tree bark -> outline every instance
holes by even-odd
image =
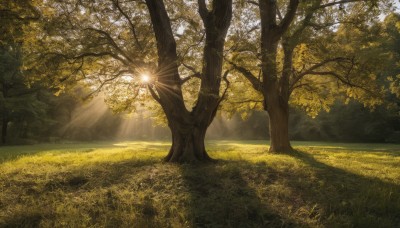
[[[223,49],[228,28],[229,28],[232,14],[232,0],[214,0],[212,3],[213,10],[209,11],[204,0],[199,0],[199,12],[203,21],[206,33],[206,40],[203,55],[203,66],[201,76],[201,83],[200,90],[195,107],[190,112],[186,108],[182,93],[182,81],[180,78],[178,68],[179,59],[176,50],[176,44],[171,27],[170,21],[164,4],[162,0],[146,0],[152,23],[153,29],[157,43],[158,59],[157,80],[154,84],[155,91],[149,86],[150,91],[153,97],[158,101],[167,117],[169,127],[172,134],[172,145],[168,154],[164,160],[168,162],[186,162],[209,161],[213,160],[208,155],[205,149],[205,135],[208,127],[214,118],[220,101],[220,88],[222,75],[223,55]]]
[[[271,105],[268,111],[269,122],[270,144],[269,152],[284,153],[288,153],[293,151],[289,139],[289,126],[288,122],[289,118],[288,105],[287,103],[285,104],[277,104]]]
[[[172,125],[171,124],[172,141],[172,145],[168,154],[164,160],[167,162],[190,163],[199,162],[199,161],[204,162],[211,161],[213,160],[208,155],[205,148],[205,143],[204,143],[206,131],[209,126],[188,126],[182,127],[180,123],[177,122]]]
[[[7,139],[8,125],[8,121],[9,123],[7,113],[5,113],[3,114],[2,125],[2,131],[1,140],[2,144],[6,144]]]
[[[9,119],[9,112],[7,108],[7,105],[4,105],[3,115],[2,122],[2,131],[1,140],[2,144],[6,144],[7,140],[7,136]],[[3,96],[6,100],[9,96],[8,94],[10,87],[4,80],[2,87],[2,90]]]
[[[278,83],[273,85],[269,85],[269,89],[263,93],[267,94],[265,98],[267,105],[267,111],[269,115],[270,140],[271,144],[268,152],[282,152],[287,153],[293,151],[293,150],[290,144],[289,135],[289,103],[288,103],[290,95],[289,86],[289,80],[292,70],[292,62],[293,48],[286,42],[282,42],[283,49],[284,53],[284,58],[282,75]]]
[[[277,1],[259,0],[259,6],[261,22],[261,43],[262,79],[263,77],[261,91],[264,97],[264,109],[268,112],[269,116],[270,139],[271,144],[268,152],[290,152],[293,150],[290,144],[289,137],[288,121],[289,113],[288,102],[290,94],[289,87],[289,80],[292,68],[292,49],[284,47],[284,68],[280,78],[278,74],[277,56],[279,43],[283,35],[287,30],[295,15],[299,2],[298,0],[290,0],[285,17],[278,24],[276,19],[278,10]]]

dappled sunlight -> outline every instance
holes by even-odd
[[[361,152],[365,151],[372,152],[370,151],[383,152],[387,151],[392,152],[398,152],[400,155],[400,145],[396,144],[369,143],[349,143],[327,142],[315,142],[303,141],[305,142],[299,141],[293,141],[292,144],[294,146],[302,148],[302,147],[310,149],[319,149],[317,150],[325,149],[329,150],[333,152],[336,150],[346,150],[350,152],[352,151],[355,152]]]
[[[100,144],[61,144],[47,145],[29,150],[29,147],[14,147],[23,156],[0,164],[0,226],[4,224],[18,224],[22,221],[39,223],[43,226],[55,226],[63,224],[86,226],[94,226],[98,223],[128,227],[149,227],[170,226],[174,227],[211,226],[220,226],[229,227],[230,224],[279,227],[301,226],[312,227],[341,225],[344,218],[354,224],[394,224],[400,208],[399,182],[393,178],[400,173],[397,167],[386,164],[400,164],[389,155],[376,157],[376,152],[355,153],[352,151],[328,152],[324,149],[302,150],[292,155],[267,153],[266,141],[245,143],[241,141],[208,142],[209,154],[219,161],[211,164],[183,165],[162,163],[161,159],[166,155],[170,145],[170,141],[123,141]],[[8,150],[0,149],[0,157]]]
[[[84,167],[96,166],[102,164],[110,164],[129,161],[133,159],[152,159],[152,158],[163,155],[165,151],[150,146],[139,146],[140,142],[136,144],[130,144],[130,146],[126,146],[116,143],[114,148],[110,147],[102,148],[84,148],[75,150],[67,149],[58,150],[56,149],[52,150],[50,149],[39,152],[33,155],[26,155],[16,159],[0,164],[0,170],[5,174],[14,172],[22,169],[26,172],[39,175],[41,174],[72,170],[78,170]]]
[[[171,144],[171,142],[167,141],[128,141],[124,142],[114,143],[113,145],[117,146],[121,146],[128,147],[133,146],[136,148],[141,146],[145,148],[149,146],[158,146],[168,148]]]
[[[28,156],[44,154],[49,153],[55,154],[59,154],[69,152],[79,153],[96,149],[101,148],[105,149],[106,148],[112,148],[116,146],[109,142],[94,142],[92,143],[74,143],[52,144],[41,144],[25,146],[20,146],[16,147],[14,146],[4,147],[0,147],[0,164],[7,161],[14,160]]]
[[[382,152],[380,153],[364,151],[363,153],[353,153],[353,151],[345,151],[341,150],[343,151],[329,152],[319,151],[315,153],[310,151],[311,152],[302,152],[311,156],[318,162],[325,165],[334,167],[345,171],[353,174],[371,178],[378,178],[382,181],[389,183],[395,183],[400,185],[400,156],[399,158],[400,151],[397,156],[395,156]],[[300,150],[303,151],[308,151],[306,150]]]

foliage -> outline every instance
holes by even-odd
[[[31,22],[39,19],[39,14],[35,7],[32,6],[31,1],[25,0],[11,1],[7,0],[0,3],[0,18],[2,22],[2,26],[0,32],[0,89],[1,93],[0,102],[0,107],[2,123],[2,142],[5,143],[7,138],[17,141],[18,138],[29,138],[30,128],[36,128],[47,121],[46,115],[46,111],[48,107],[39,97],[40,85],[36,84],[29,85],[24,70],[24,51],[23,46],[25,38],[24,30],[29,26]],[[11,130],[11,135],[7,137],[9,130]]]
[[[38,92],[41,89],[36,86],[29,88],[26,84],[26,80],[21,69],[22,64],[19,44],[8,44],[0,47],[0,90],[1,94],[0,101],[0,116],[2,120],[2,138],[3,143],[6,143],[7,135],[9,128],[17,132],[7,138],[18,138],[22,137],[27,138],[28,128],[45,120],[45,114],[48,107],[47,104],[40,100]]]
[[[340,4],[327,1],[300,1],[296,14],[290,26],[281,39],[277,55],[277,81],[282,80],[284,63],[291,64],[289,86],[290,104],[303,109],[311,116],[315,117],[321,110],[328,111],[336,99],[356,99],[371,109],[383,103],[384,92],[381,72],[387,65],[380,60],[388,55],[388,50],[384,50],[379,46],[384,40],[379,35],[382,30],[377,29],[378,19],[378,14],[391,12],[391,1],[364,1]],[[251,2],[245,4],[245,7],[238,9],[234,23],[235,32],[231,34],[227,43],[231,52],[229,56],[231,62],[236,68],[238,73],[243,74],[243,70],[237,70],[241,67],[247,70],[256,79],[261,82],[266,80],[261,77],[260,66],[265,63],[261,63],[260,22],[257,8],[258,4]],[[240,86],[232,86],[231,95],[233,102],[227,101],[230,107],[235,104],[237,100],[250,101],[249,106],[260,110],[262,102],[257,105],[253,105],[253,100],[260,100],[261,91],[259,86],[254,87],[260,92],[244,93]],[[293,48],[293,55],[290,61],[285,60],[284,47]],[[281,10],[282,18],[289,1],[278,1],[278,11]],[[232,76],[233,84],[240,83],[248,77]],[[243,103],[236,108],[243,111]],[[228,112],[235,109],[227,108]]]
[[[353,100],[348,104],[344,104],[337,102],[332,106],[330,112],[321,112],[317,117],[313,118],[309,117],[301,110],[292,110],[290,120],[290,138],[294,140],[330,141],[345,142],[389,142],[396,143],[400,142],[400,138],[397,132],[400,132],[400,124],[398,114],[395,110],[389,110],[384,107],[378,107],[372,112],[367,108]]]
[[[148,11],[145,4],[140,1],[127,2],[115,0],[100,2],[85,2],[74,0],[66,1],[49,1],[38,3],[37,7],[43,16],[42,21],[35,26],[27,36],[26,46],[31,48],[33,59],[27,65],[35,74],[34,78],[47,79],[49,86],[62,90],[68,90],[77,84],[85,86],[89,91],[82,95],[88,98],[101,94],[106,97],[106,101],[115,112],[133,112],[144,107],[154,111],[153,116],[161,122],[166,122],[160,106],[155,104],[148,90],[148,85],[156,82],[157,53],[155,40]],[[179,72],[185,82],[182,88],[186,107],[190,110],[195,104],[199,90],[202,55],[205,33],[200,17],[192,8],[197,7],[197,3],[181,1],[174,2],[166,1],[172,28],[177,45],[177,49],[179,60]],[[143,83],[140,77],[144,74],[150,75],[151,79],[150,83]]]
[[[387,80],[389,93],[387,96],[389,101],[392,105],[392,108],[400,112],[400,52],[400,48],[399,44],[400,40],[400,15],[392,13],[386,17],[382,26],[384,31],[381,37],[381,47],[387,54],[387,60],[385,66],[385,70],[381,73],[385,76],[387,76]]]
[[[316,143],[295,143],[298,152],[290,156],[265,153],[265,142],[226,141],[209,143],[211,155],[221,160],[216,164],[192,166],[168,164],[158,162],[170,145],[164,142],[131,142],[117,143],[37,145],[32,147],[0,147],[0,189],[0,226],[30,226],[53,227],[61,226],[186,227],[208,226],[213,227],[283,227],[303,226],[322,227],[356,226],[363,227],[395,227],[400,224],[399,165],[399,147],[395,145]]]

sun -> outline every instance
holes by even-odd
[[[147,74],[142,74],[141,77],[141,82],[144,83],[149,83],[151,81],[151,77]]]

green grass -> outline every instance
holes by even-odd
[[[295,227],[400,227],[400,146],[387,144],[351,144],[295,142],[296,154],[268,154],[265,141],[212,141],[207,144],[210,155],[220,161],[214,164],[187,165],[167,164],[160,161],[169,148],[169,142],[139,142],[72,144],[58,144],[0,147],[0,227]]]

